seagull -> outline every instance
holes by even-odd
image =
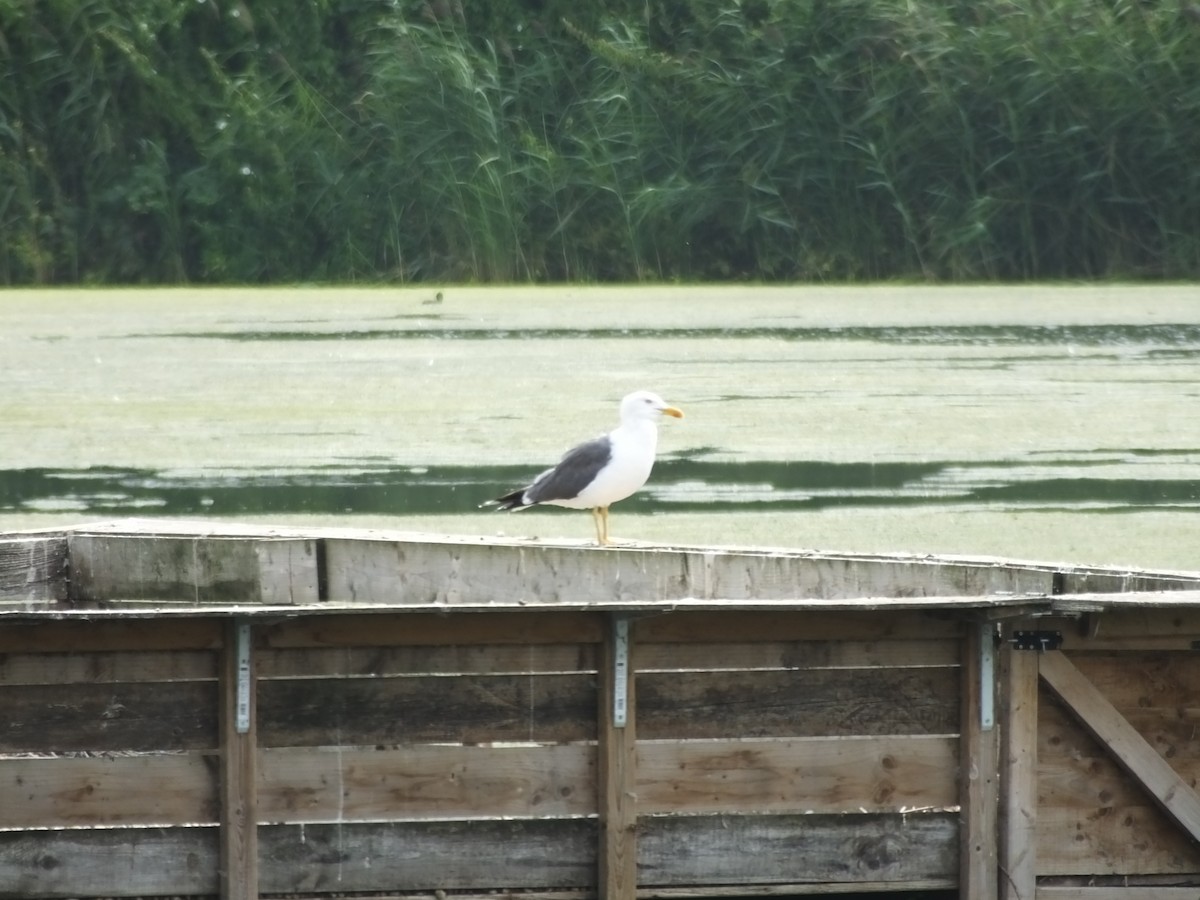
[[[658,422],[664,415],[683,419],[682,411],[668,404],[658,395],[649,391],[637,391],[624,397],[620,404],[620,425],[608,434],[580,444],[567,452],[557,465],[541,473],[528,485],[486,502],[481,506],[495,506],[500,510],[521,510],[535,505],[544,504],[592,511],[599,546],[609,545],[608,528],[608,510],[610,505],[630,496],[646,483],[655,461]]]

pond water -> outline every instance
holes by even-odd
[[[660,427],[660,462],[646,490],[613,509],[614,536],[656,542],[1005,556],[1146,567],[1200,568],[1195,548],[1200,501],[1200,286],[1055,286],[1051,287],[628,288],[443,288],[440,302],[432,289],[348,289],[9,291],[0,302],[0,411],[0,531],[132,516],[208,517],[251,522],[367,525],[412,530],[591,539],[590,516],[559,510],[501,514],[477,510],[479,502],[526,481],[573,443],[612,427],[617,400],[630,389],[653,388],[688,414]]]

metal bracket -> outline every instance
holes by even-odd
[[[986,623],[980,626],[981,631],[979,644],[980,654],[979,664],[980,704],[980,729],[989,732],[995,725],[995,631],[991,624]]]
[[[613,726],[617,728],[625,727],[627,723],[628,709],[629,647],[629,620],[623,616],[616,616],[613,621],[613,665],[612,674],[613,680],[612,691],[613,703],[612,716]]]
[[[251,627],[248,622],[240,621],[235,624],[236,682],[236,699],[235,722],[236,732],[242,734],[248,733],[250,728],[251,684]]]
[[[1019,650],[1044,652],[1052,650],[1057,650],[1062,646],[1063,636],[1061,631],[1037,630],[1018,630],[1013,632],[1011,640],[1014,649]]]

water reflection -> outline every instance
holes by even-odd
[[[648,487],[622,505],[626,510],[650,513],[673,511],[814,510],[832,507],[920,506],[949,504],[1014,509],[1121,511],[1151,508],[1200,507],[1200,479],[1176,475],[1194,470],[1199,451],[1099,451],[1089,454],[1007,461],[961,462],[722,462],[689,457],[661,460]],[[538,468],[513,465],[485,467],[461,466],[416,467],[334,466],[289,471],[191,474],[108,467],[73,470],[28,468],[0,471],[0,513],[67,512],[99,516],[160,515],[164,516],[298,514],[347,514],[402,515],[475,513],[480,502],[527,480]]]

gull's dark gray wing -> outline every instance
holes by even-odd
[[[532,504],[574,498],[580,494],[594,479],[599,471],[612,459],[612,447],[609,438],[605,436],[581,444],[568,451],[556,466],[540,474],[525,492],[525,502]]]

